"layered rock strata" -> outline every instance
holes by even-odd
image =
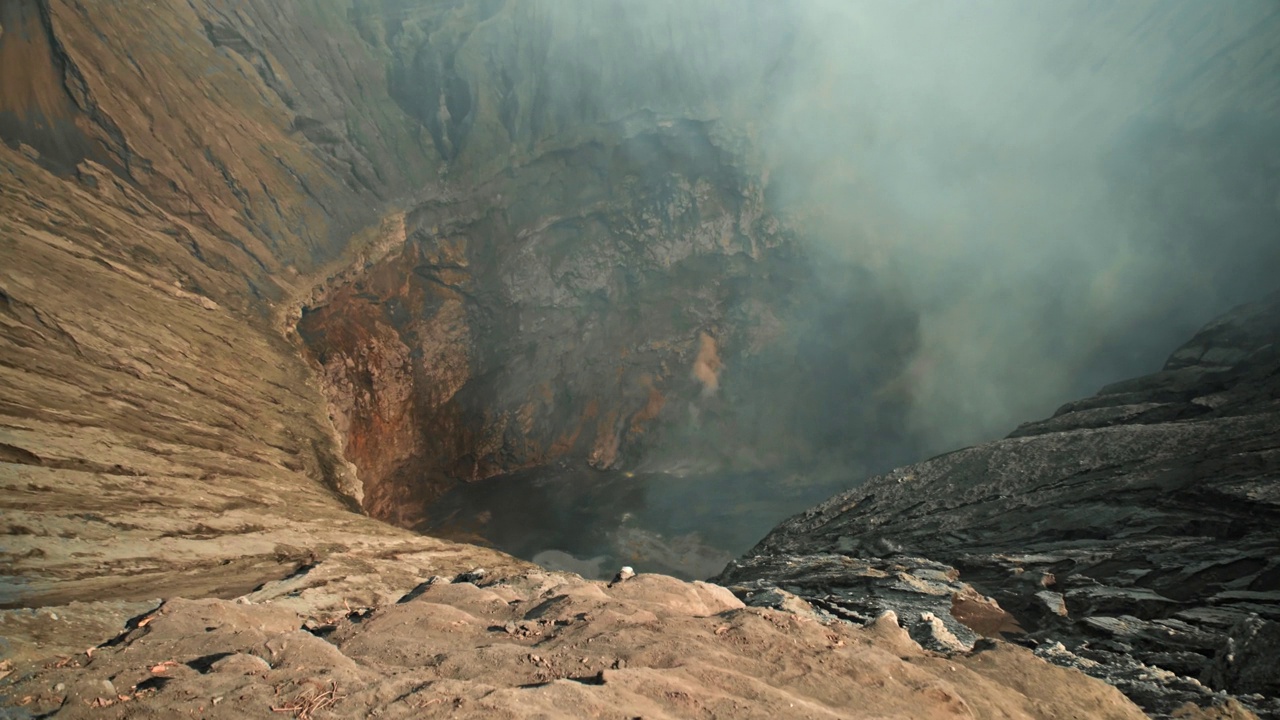
[[[1174,353],[1160,372],[1107,386],[1096,396],[1064,405],[1052,418],[1020,426],[1009,438],[954,452],[880,476],[784,522],[741,560],[731,564],[718,579],[747,593],[777,586],[837,615],[865,622],[871,609],[897,608],[910,625],[922,625],[921,612],[933,612],[967,645],[967,627],[981,635],[1013,637],[1045,657],[1111,681],[1151,712],[1164,715],[1188,700],[1204,704],[1227,692],[1269,718],[1280,712],[1279,663],[1256,659],[1274,651],[1280,616],[1280,345],[1280,294],[1221,316]],[[1009,622],[976,624],[966,619],[968,602],[959,581],[995,599]]]

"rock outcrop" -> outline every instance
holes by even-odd
[[[633,466],[644,445],[674,446],[692,411],[715,412],[727,405],[717,391],[722,357],[738,359],[773,340],[789,286],[806,273],[780,228],[765,211],[762,187],[743,176],[703,123],[679,123],[604,145],[591,145],[540,159],[485,184],[466,199],[419,204],[405,219],[403,244],[392,254],[305,304],[297,329],[318,368],[349,460],[359,468],[368,513],[406,527],[420,523],[428,503],[452,480],[476,480],[573,458],[599,468],[617,467],[630,452]]]
[[[1109,680],[1153,714],[1165,714],[1188,701],[1203,704],[1226,692],[1268,718],[1280,714],[1274,654],[1280,622],[1280,310],[1280,294],[1222,316],[1177,350],[1159,373],[1106,386],[1097,396],[1064,405],[1052,418],[1022,425],[1009,438],[958,451],[878,477],[786,521],[717,579],[744,594],[780,587],[835,615],[865,622],[875,612],[894,608],[921,638],[930,632],[930,613],[967,646],[975,635],[1014,637],[1041,656]],[[975,623],[971,608],[987,603]]]

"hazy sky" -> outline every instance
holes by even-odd
[[[829,266],[871,268],[885,290],[919,313],[919,346],[897,383],[912,397],[909,424],[936,450],[1002,435],[1019,422],[1044,416],[1062,401],[1095,391],[1105,382],[1156,369],[1166,355],[1213,315],[1280,285],[1280,3],[1269,0],[1201,0],[1028,2],[1021,0],[859,2],[791,2],[800,21],[795,68],[770,94],[765,148],[787,201],[803,206],[815,252]],[[856,281],[836,269],[827,282]]]

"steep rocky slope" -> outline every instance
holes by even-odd
[[[326,703],[336,714],[563,711],[565,703],[605,714],[617,703],[659,716],[709,712],[841,716],[873,704],[887,715],[1135,716],[1136,709],[1106,687],[1002,645],[961,653],[973,635],[946,605],[986,633],[1036,626],[1018,600],[986,578],[1006,562],[961,561],[824,558],[824,573],[866,580],[866,607],[814,596],[822,612],[875,621],[878,581],[902,565],[931,599],[901,619],[929,647],[959,654],[948,660],[912,645],[887,618],[866,632],[833,623],[779,592],[758,597],[790,611],[740,608],[717,589],[643,576],[618,589],[542,573],[494,551],[415,536],[360,513],[412,527],[447,485],[562,461],[629,471],[780,467],[835,447],[863,460],[903,433],[907,387],[893,381],[916,349],[916,316],[864,271],[849,290],[830,295],[799,242],[810,207],[780,215],[757,107],[787,72],[798,28],[778,4],[590,2],[567,13],[559,0],[426,2],[399,0],[194,0],[184,3],[7,0],[0,4],[0,574],[4,714],[131,715],[285,710],[301,716]],[[1180,673],[1200,668],[1236,612],[1267,604],[1276,571],[1254,525],[1207,522],[1199,532],[1228,536],[1235,564],[1191,576],[1185,598],[1153,571],[1152,590],[1185,609],[1212,591],[1217,614],[1189,619],[1190,652],[1168,653]],[[1185,403],[1182,367],[1137,406],[1082,408],[1060,422],[1186,418],[1237,423],[1249,462],[1268,463],[1258,418],[1239,398]],[[1236,633],[1237,652],[1215,654],[1210,680],[1241,692],[1273,682],[1253,656],[1272,625],[1249,624]],[[403,638],[409,626],[440,651],[421,661],[368,649]],[[821,377],[884,389],[853,407]],[[1088,605],[1083,625],[1155,631]],[[487,591],[435,581],[485,566]],[[1236,470],[1228,448],[1204,445],[1205,457]],[[1158,598],[1135,618],[1168,621]],[[1122,637],[1102,649],[1117,654],[1136,644]],[[1255,39],[1232,49],[1232,59],[1265,44]],[[1142,9],[1116,26],[1144,26]]]
[[[384,169],[381,183],[357,183],[335,147],[307,139],[302,118],[330,112],[373,112],[350,96],[362,85],[343,73],[286,73],[273,51],[228,50],[214,6],[20,2],[4,3],[0,19],[0,130],[0,257],[0,482],[4,483],[3,604],[13,606],[86,599],[139,599],[170,592],[234,595],[342,547],[384,548],[397,543],[449,552],[450,546],[400,533],[352,512],[359,482],[340,450],[305,362],[278,330],[278,315],[330,265],[347,263],[380,234],[380,215],[391,183],[422,187],[425,173],[399,145],[408,120],[388,121],[361,149]],[[359,67],[360,55],[335,37],[308,52],[310,62],[339,57],[346,67]],[[325,19],[318,14],[280,28],[302,34]],[[243,7],[236,22],[254,24]]]
[[[953,647],[969,647],[976,635],[1001,633],[1037,649],[1036,654],[1110,680],[1151,712],[1164,713],[1188,700],[1203,702],[1217,690],[1239,695],[1266,717],[1280,713],[1280,484],[1280,294],[1222,316],[1177,350],[1159,373],[1106,386],[1097,396],[1064,405],[1052,418],[1020,426],[1010,437],[895,470],[786,521],[718,579],[745,592],[776,586],[811,600],[837,616],[863,619],[896,608],[919,638],[935,639],[938,630],[922,612],[944,620]],[[997,600],[1004,614],[989,609],[973,623],[975,604],[964,582]]]
[[[232,592],[218,575],[192,572],[226,560],[226,574],[249,588],[353,537],[407,538],[348,513],[353,506],[406,527],[421,522],[425,504],[449,484],[564,459],[602,467],[649,462],[666,470],[740,459],[748,467],[804,455],[813,444],[802,430],[782,433],[750,410],[770,362],[796,354],[786,328],[811,273],[783,223],[767,211],[764,175],[742,129],[723,120],[749,116],[727,69],[769,77],[777,57],[735,49],[739,38],[786,38],[789,24],[772,10],[738,14],[709,6],[661,11],[617,2],[565,17],[557,3],[211,2],[159,5],[17,0],[0,7],[0,172],[3,429],[6,605],[91,597],[142,597],[178,576],[195,592]],[[712,35],[728,45],[692,64],[680,61]]]
[[[328,482],[376,517],[409,527],[421,525],[429,503],[454,484],[563,461],[600,468],[686,473],[854,463],[887,466],[924,445],[918,406],[922,320],[900,289],[871,271],[878,251],[871,238],[847,239],[869,255],[836,264],[805,243],[810,234],[859,235],[822,220],[832,204],[849,205],[879,235],[893,218],[885,200],[864,184],[831,198],[825,173],[794,182],[807,168],[782,156],[807,142],[806,124],[765,111],[788,85],[827,86],[802,59],[814,28],[776,3],[589,3],[573,8],[551,0],[431,3],[397,0],[213,1],[158,6],[16,0],[2,8],[0,130],[16,164],[9,181],[22,186],[32,162],[63,181],[34,180],[45,200],[91,190],[106,207],[130,208],[161,234],[115,250],[116,264],[234,312],[286,356],[265,364],[294,367],[293,350],[273,339],[283,331],[315,370],[344,462],[326,461]],[[1275,29],[1273,22],[1241,36],[1204,74],[1161,79],[1180,88],[1169,102],[1191,123],[1213,123],[1216,103],[1250,115],[1266,112],[1268,74],[1266,62],[1247,63]],[[1114,9],[1104,43],[1118,52],[1149,33],[1179,37],[1201,21],[1201,10],[1181,4]],[[8,197],[35,210],[23,189]],[[1237,36],[1225,32],[1205,39],[1210,46]]]
[[[672,124],[670,113],[695,114],[684,98],[701,97],[702,84],[672,96],[661,116],[643,95],[566,117],[563,95],[581,91],[591,77],[557,72],[567,86],[519,75],[519,53],[494,66],[475,53],[499,46],[517,24],[511,12],[550,12],[523,4],[496,18],[493,4],[201,2],[161,6],[22,0],[0,7],[0,171],[3,430],[6,604],[139,593],[129,576],[152,571],[153,588],[175,572],[223,560],[259,568],[241,580],[252,586],[349,532],[404,537],[349,513],[353,502],[410,526],[422,509],[405,498],[430,495],[435,468],[465,479],[545,460],[570,450],[609,463],[666,403],[661,384],[671,378],[695,400],[715,381],[724,339],[716,334],[730,310],[751,315],[746,292],[689,287],[666,308],[684,319],[617,317],[635,308],[603,309],[610,288],[634,283],[638,302],[680,285],[660,277],[674,266],[704,262],[748,282],[778,233],[762,219],[761,189],[730,168],[704,122]],[[574,258],[562,245],[582,234],[601,241],[606,229],[620,233],[612,250]],[[560,368],[581,356],[583,370],[557,400],[548,389]],[[445,127],[416,111],[425,98],[454,109]],[[508,99],[487,95],[501,83],[474,83],[495,73],[515,83]],[[314,368],[303,359],[294,325],[302,317]],[[628,279],[603,271],[629,254],[635,258]],[[516,302],[554,309],[542,320],[512,310]],[[464,101],[454,70],[476,62]],[[545,340],[536,371],[510,361],[532,352]],[[492,34],[472,50],[465,42],[479,23]],[[574,332],[583,342],[558,355],[553,348]],[[578,63],[557,46],[528,50]],[[427,58],[453,42],[459,58]],[[416,63],[415,83],[405,84],[401,64]],[[645,247],[657,230],[671,230],[671,239]],[[562,188],[536,202],[547,182]]]

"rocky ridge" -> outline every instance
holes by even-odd
[[[1280,294],[1220,317],[1176,351],[1160,372],[1107,386],[1097,396],[1064,405],[1052,418],[1023,425],[1008,437],[895,470],[786,521],[716,579],[745,595],[777,588],[799,596],[833,616],[865,622],[878,611],[896,609],[914,636],[964,650],[980,636],[1004,636],[1035,649],[1037,655],[1108,680],[1157,717],[1189,701],[1204,705],[1227,692],[1265,718],[1280,714],[1280,644],[1280,493]]]

